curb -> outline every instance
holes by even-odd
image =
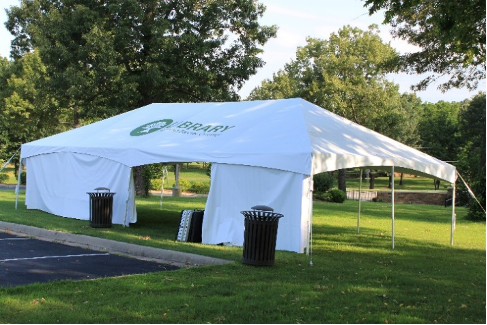
[[[106,251],[110,253],[143,259],[183,267],[190,267],[212,265],[222,265],[232,263],[233,261],[210,257],[189,253],[180,252],[127,243],[84,235],[73,234],[18,224],[0,221],[0,231],[26,236],[33,237],[37,239],[90,249],[100,251]]]
[[[16,189],[16,185],[6,184],[0,184],[0,190],[14,190]],[[21,190],[25,190],[26,188],[26,186],[24,185],[20,185],[19,189]]]

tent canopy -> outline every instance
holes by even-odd
[[[133,177],[131,167],[153,163],[202,161],[213,163],[210,193],[206,204],[202,232],[203,243],[214,244],[225,242],[243,245],[243,218],[240,212],[258,204],[270,206],[286,216],[279,221],[276,249],[303,252],[309,246],[312,223],[312,174],[352,167],[387,168],[426,175],[451,182],[455,181],[456,174],[455,167],[331,113],[302,99],[215,103],[153,104],[73,130],[22,145],[22,156],[28,169],[27,178],[26,205],[30,209],[39,209],[53,214],[85,220],[89,219],[88,192],[99,186],[110,188],[115,193],[113,207],[113,223],[126,225],[137,220]]]
[[[271,168],[308,175],[345,168],[395,166],[396,170],[424,174],[453,183],[456,178],[455,167],[352,122],[304,100],[296,99],[215,103],[188,103],[152,104],[96,123],[22,145],[22,159],[44,154],[66,152],[92,155],[108,159],[130,167],[152,163],[197,161]]]

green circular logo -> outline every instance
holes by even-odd
[[[153,121],[138,127],[135,129],[131,131],[130,135],[133,136],[140,136],[149,134],[153,132],[158,131],[162,129],[167,127],[173,123],[173,119],[165,119],[163,120]]]

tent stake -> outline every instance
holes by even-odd
[[[361,206],[361,200],[362,182],[362,177],[363,169],[361,168],[360,170],[359,185],[358,205],[358,210],[357,227],[357,234],[361,233],[360,232],[360,224]]]
[[[395,238],[395,230],[394,226],[395,218],[395,208],[394,203],[395,199],[394,194],[395,196],[394,185],[394,166],[392,166],[391,169],[392,176],[391,189],[391,194],[392,212],[392,249],[396,248],[395,247],[394,236]]]

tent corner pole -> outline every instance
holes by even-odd
[[[123,228],[125,228],[127,223],[128,209],[129,201],[130,197],[130,193],[131,189],[130,188],[130,184],[132,180],[133,176],[133,168],[130,168],[129,179],[128,185],[128,189],[127,196],[125,204],[125,212],[124,217]]]
[[[22,166],[22,159],[20,155],[19,162],[19,167],[17,176],[18,178],[17,184],[15,190],[16,195],[15,206],[15,210],[17,210],[18,206],[18,202],[20,187],[21,180]]]
[[[308,249],[307,253],[309,253],[310,260],[309,262],[309,266],[313,266],[312,255],[312,248],[313,242],[312,244],[313,237],[312,239],[313,233],[313,194],[314,180],[313,169],[309,178],[310,178],[308,194],[309,196],[309,216],[308,220],[309,224],[309,232],[308,234],[309,238]]]
[[[452,201],[451,220],[451,232],[450,245],[453,246],[454,232],[456,225],[455,203],[456,199],[456,184],[454,181],[452,185]]]
[[[363,169],[361,168],[360,167],[359,185],[358,205],[358,209],[357,226],[357,234],[361,233],[360,232],[360,225],[361,207],[361,199],[362,185],[362,181]]]
[[[392,213],[392,249],[396,248],[395,247],[395,203],[395,199],[394,180],[394,166],[392,166],[391,169],[391,180],[392,178],[391,185],[391,193]]]

